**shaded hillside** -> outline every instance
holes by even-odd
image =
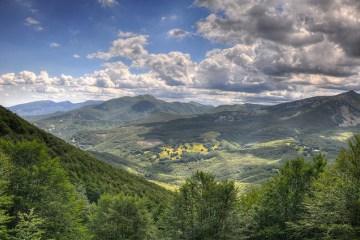
[[[158,203],[162,198],[166,198],[170,195],[167,191],[156,185],[148,182],[140,177],[134,175],[120,169],[117,169],[96,159],[87,153],[74,147],[55,137],[37,128],[3,107],[0,107],[0,137],[14,141],[19,140],[34,140],[46,144],[51,155],[60,159],[63,166],[69,174],[72,182],[76,185],[81,185],[85,187],[88,196],[91,200],[95,200],[101,193],[106,192],[116,193],[121,192],[133,195],[146,196]]]
[[[164,123],[147,124],[146,126],[153,128],[146,137],[151,138],[159,138],[165,142],[179,135],[194,139],[198,138],[201,134],[210,131],[215,131],[220,133],[222,138],[243,143],[251,141],[258,141],[264,139],[275,139],[281,137],[296,137],[305,134],[337,129],[355,128],[360,125],[360,95],[353,91],[338,95],[326,97],[317,97],[271,106],[260,106],[252,109],[235,111],[227,111],[210,114],[206,114],[192,118],[172,121]]]

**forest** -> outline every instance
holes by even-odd
[[[340,151],[335,163],[328,164],[325,156],[319,155],[310,160],[299,158],[288,161],[273,177],[263,184],[255,186],[240,192],[232,181],[219,181],[209,173],[197,172],[182,185],[179,190],[156,202],[144,196],[140,197],[134,194],[104,192],[96,199],[90,199],[84,187],[73,183],[57,158],[50,155],[46,146],[38,141],[21,140],[17,141],[0,140],[0,239],[8,240],[89,239],[99,240],[126,239],[132,240],[151,239],[192,239],[196,240],[259,239],[360,239],[360,136],[354,136],[347,148]]]

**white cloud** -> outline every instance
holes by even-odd
[[[48,45],[52,48],[57,48],[61,47],[61,44],[60,44],[56,42],[53,42]]]
[[[76,59],[78,59],[82,57],[78,54],[73,54],[72,57]]]
[[[101,59],[105,62],[101,69],[78,77],[64,75],[50,77],[45,71],[38,74],[27,71],[0,75],[0,85],[4,88],[19,85],[34,91],[51,92],[59,97],[63,94],[103,97],[110,97],[148,93],[167,99],[177,99],[196,100],[208,103],[218,101],[222,103],[239,102],[278,102],[313,96],[320,94],[328,95],[351,89],[360,89],[359,73],[360,69],[360,4],[355,0],[316,1],[312,0],[297,1],[269,0],[196,0],[195,5],[206,8],[210,11],[209,15],[196,24],[198,34],[211,41],[225,44],[223,49],[215,49],[208,51],[204,59],[198,62],[193,61],[190,54],[177,51],[154,53],[147,48],[149,41],[149,35],[127,32],[118,32],[118,38],[113,41],[107,50],[91,53],[86,57]],[[168,31],[168,36],[180,39],[193,34],[176,28]],[[29,20],[29,26],[41,25],[37,20]],[[170,16],[162,16],[161,21],[172,20]],[[57,93],[53,88],[60,89]]]
[[[167,36],[171,38],[182,39],[192,35],[191,33],[186,31],[182,29],[177,28],[173,28],[175,29],[172,29],[167,32]]]
[[[120,32],[118,39],[114,41],[108,51],[89,54],[90,58],[98,58],[110,61],[115,58],[122,57],[129,59],[132,67],[136,67],[146,71],[152,82],[162,82],[166,87],[185,86],[189,88],[204,89],[251,94],[262,94],[262,93],[299,91],[307,86],[315,85],[320,89],[340,89],[344,90],[359,85],[354,83],[357,70],[351,67],[360,63],[355,60],[347,59],[345,52],[338,46],[328,41],[323,41],[315,44],[302,46],[281,45],[265,40],[259,40],[254,43],[237,44],[230,48],[210,50],[204,59],[198,63],[192,61],[191,55],[180,52],[158,53],[149,53],[146,47],[148,40],[148,36],[131,33]],[[100,83],[104,86],[111,86],[102,79]],[[321,77],[315,78],[316,74]],[[129,77],[126,79],[134,79]]]
[[[117,5],[119,3],[115,0],[98,0],[98,1],[101,5],[103,7],[112,7]]]
[[[289,1],[277,0],[246,0],[242,1],[234,0],[196,0],[195,5],[209,9],[212,12],[204,19],[200,20],[197,24],[198,33],[209,40],[224,43],[231,45],[239,43],[244,44],[254,43],[260,39],[273,42],[279,45],[289,45],[298,47],[315,44],[327,40],[332,42],[343,48],[347,55],[360,57],[360,48],[358,47],[360,43],[360,5],[358,0],[331,0],[317,1],[311,0],[297,1],[293,0]]]
[[[140,60],[143,56],[149,54],[145,48],[148,43],[148,35],[143,35],[126,32],[119,32],[118,36],[119,38],[112,42],[111,46],[107,52],[98,52],[90,54],[87,57],[90,59],[97,58],[105,60],[109,60],[116,57],[125,57],[132,60]]]
[[[170,21],[168,20],[174,21],[178,19],[178,16],[176,15],[170,15],[168,16],[163,16],[160,18],[162,22],[163,21]]]
[[[41,24],[38,20],[32,17],[29,17],[25,18],[25,23],[24,23],[25,25],[30,27],[37,31],[42,31],[44,29]]]

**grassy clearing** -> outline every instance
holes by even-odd
[[[205,155],[209,153],[209,149],[207,147],[200,143],[185,143],[187,144],[182,144],[176,147],[166,146],[161,147],[161,151],[159,154],[159,158],[162,159],[178,160],[182,159],[183,155],[186,153],[195,153],[203,155]]]
[[[275,148],[285,146],[291,146],[291,145],[296,143],[294,138],[284,138],[286,139],[282,139],[269,141],[264,142],[256,143],[255,144],[250,147],[254,149],[265,148]]]

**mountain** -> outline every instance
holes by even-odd
[[[61,114],[60,114],[36,121],[36,125],[54,134],[69,140],[69,137],[80,130],[93,129],[105,129],[127,124],[157,122],[161,122],[205,113],[213,109],[213,107],[194,103],[166,102],[155,98],[149,95],[141,95],[143,96],[129,97],[124,97],[110,100],[94,106],[89,106]]]
[[[167,121],[142,123],[123,125],[119,127],[74,131],[71,137],[72,143],[95,154],[99,159],[138,173],[151,180],[177,185],[197,170],[202,170],[214,173],[217,177],[225,179],[233,179],[242,185],[258,183],[267,179],[275,173],[285,160],[300,156],[307,158],[322,152],[327,154],[330,159],[334,159],[340,148],[344,147],[351,136],[360,131],[360,95],[353,91],[334,96],[315,97],[271,106],[253,105],[249,104],[221,106],[209,110],[205,113]]]
[[[12,111],[23,117],[30,117],[42,115],[46,115],[58,112],[64,112],[80,108],[85,106],[96,105],[102,102],[103,101],[99,101],[91,100],[79,103],[73,103],[69,101],[56,102],[52,101],[45,100],[43,101],[38,101],[22,104],[16,105],[8,108]]]
[[[216,107],[211,111],[212,113],[225,112],[235,112],[233,111],[239,112],[243,112],[243,113],[256,111],[260,111],[265,108],[267,107],[263,105],[254,104],[250,104],[246,103],[244,104],[225,105],[221,105]]]
[[[157,185],[153,184],[138,176],[131,174],[124,170],[115,168],[105,163],[98,160],[91,155],[83,151],[44,131],[39,129],[8,110],[0,106],[0,139],[6,139],[11,141],[24,140],[32,140],[37,141],[46,145],[51,155],[60,159],[61,163],[68,174],[72,182],[77,186],[83,186],[90,200],[96,200],[99,195],[104,192],[115,193],[121,192],[133,195],[144,196],[155,202],[159,203],[161,199],[171,197],[170,193]]]

